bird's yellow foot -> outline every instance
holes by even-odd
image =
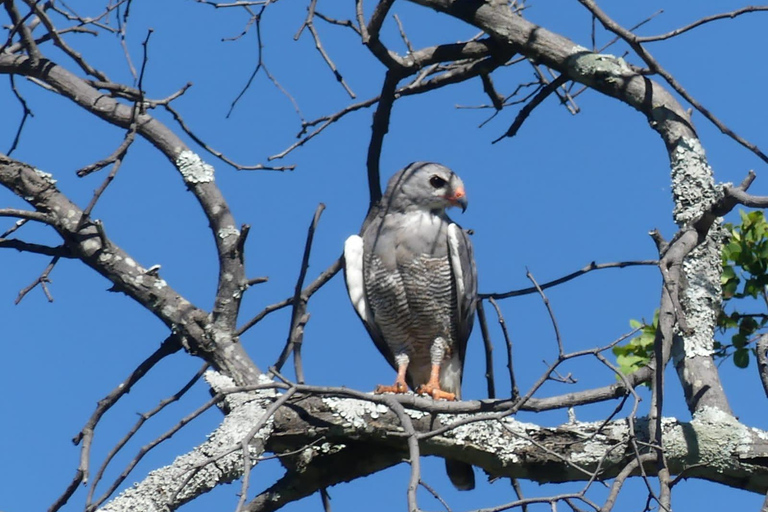
[[[421,386],[417,389],[417,393],[430,395],[434,400],[442,399],[450,401],[455,401],[456,395],[450,392],[444,391],[440,389],[439,384],[429,382]]]
[[[396,381],[393,385],[389,386],[383,385],[379,385],[375,388],[374,393],[376,394],[391,393],[395,393],[402,394],[407,393],[408,389],[405,382]]]

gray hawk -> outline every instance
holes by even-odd
[[[462,180],[449,169],[437,163],[416,162],[397,172],[390,180],[382,198],[369,214],[361,229],[361,235],[353,235],[346,240],[344,250],[346,285],[352,304],[378,349],[398,373],[393,386],[377,386],[376,393],[406,393],[408,387],[437,399],[460,400],[462,375],[467,342],[472,329],[476,305],[477,276],[472,247],[467,234],[445,214],[446,207],[457,206],[466,209],[467,199]],[[471,466],[461,462],[446,460],[449,476],[458,489],[474,488],[474,474]]]

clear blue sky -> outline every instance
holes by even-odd
[[[454,107],[489,103],[478,80],[397,102],[381,160],[383,179],[411,161],[434,160],[449,166],[465,180],[470,207],[453,217],[472,230],[482,293],[527,287],[526,268],[542,283],[590,263],[656,258],[648,231],[658,227],[667,238],[675,233],[665,147],[639,113],[591,90],[576,98],[582,113],[574,117],[551,99],[535,111],[514,139],[491,144],[511,123],[517,111],[512,107],[478,130],[491,111]],[[79,449],[70,442],[101,399],[158,346],[168,333],[161,323],[126,297],[105,291],[111,284],[78,262],[61,261],[51,275],[52,305],[37,288],[17,307],[12,300],[47,266],[48,258],[1,251],[0,317],[3,325],[2,420],[0,424],[0,511],[15,512],[46,509],[65,488],[77,467]],[[161,2],[133,2],[127,40],[134,63],[141,63],[141,41],[152,26],[145,88],[150,98],[166,97],[190,81],[195,85],[173,104],[199,136],[240,163],[261,163],[293,142],[300,122],[289,100],[261,73],[228,120],[225,115],[255,66],[257,45],[253,30],[237,42],[220,42],[241,32],[248,18],[240,11],[215,9],[189,1]],[[327,205],[316,235],[308,282],[340,255],[344,239],[358,230],[368,204],[365,165],[372,110],[362,110],[349,116],[277,164],[296,164],[295,172],[238,172],[191,144],[211,164],[238,222],[252,225],[246,253],[249,276],[269,276],[269,282],[247,291],[241,321],[292,294],[308,225],[319,202]],[[199,307],[211,308],[217,274],[211,234],[195,200],[171,165],[145,141],[138,141],[95,211],[110,237],[144,267],[161,264],[161,276]],[[768,47],[767,14],[757,14],[717,23],[648,48],[696,98],[747,139],[766,147],[763,49]],[[34,113],[13,156],[54,175],[62,191],[84,208],[104,174],[76,179],[76,169],[108,155],[120,142],[123,132],[85,114],[71,103],[24,80],[16,81]],[[659,297],[659,275],[653,267],[592,273],[548,292],[568,351],[604,345],[628,331],[629,318],[651,318]],[[304,347],[304,366],[308,383],[370,390],[395,378],[355,317],[339,275],[312,299]],[[307,31],[297,43],[292,38],[305,16],[304,2],[281,2],[269,7],[262,21],[265,63],[310,120],[342,109],[350,100],[316,52]],[[91,458],[96,465],[138,416],[181,387],[202,363],[180,352],[162,363],[101,421]],[[528,296],[501,302],[515,344],[516,376],[522,390],[534,382],[557,353],[553,330],[540,298]],[[317,22],[325,47],[360,100],[377,95],[384,71],[350,31]],[[740,7],[736,2],[603,2],[604,10],[628,27],[663,8],[665,12],[638,31],[643,35],[661,33],[707,15]],[[378,475],[331,489],[334,510],[404,510],[408,468],[404,464]],[[768,193],[761,163],[694,113],[694,120],[719,182],[740,181],[752,167],[759,173],[753,192]],[[764,497],[692,480],[674,488],[674,510],[758,510]],[[415,47],[467,39],[478,31],[416,6],[399,1],[395,6]],[[590,47],[590,16],[574,1],[542,0],[525,11],[528,19]],[[458,511],[513,500],[508,481],[489,483],[478,473],[478,490],[459,494],[449,486],[440,461],[427,459],[423,474]],[[735,412],[746,424],[768,430],[765,406],[755,407],[750,398],[763,395],[754,366],[740,372],[727,360],[720,369]],[[222,417],[212,410],[144,459],[128,480],[129,484],[203,441]],[[274,362],[288,334],[288,311],[271,314],[241,340],[263,370]],[[117,38],[74,34],[67,39],[91,62],[117,81],[131,81]],[[137,450],[207,399],[207,387],[202,383],[145,428],[107,474],[114,478]],[[468,350],[464,396],[471,399],[485,398],[482,343],[476,328]],[[570,386],[547,384],[543,396],[608,384],[614,376],[589,364],[568,366],[578,383]],[[0,152],[9,148],[22,111],[8,87],[0,88]],[[226,486],[182,509],[191,511],[235,509],[237,486]],[[502,94],[533,78],[530,67],[519,65],[496,73],[495,84]],[[508,389],[503,340],[490,310],[499,395]],[[646,499],[642,482],[630,483],[615,511],[641,511]],[[670,372],[666,416],[689,418],[675,375]],[[59,239],[49,230],[27,225],[18,235],[28,241],[56,244]],[[259,491],[282,471],[276,462],[258,468],[251,490]],[[523,482],[526,497],[580,489],[580,484],[549,488]],[[567,420],[565,410],[543,415],[520,415],[523,420],[555,425]],[[602,420],[614,404],[578,409],[579,420]],[[352,3],[319,3],[322,13],[349,18]],[[318,496],[285,507],[288,511],[321,510]],[[396,51],[404,52],[392,19],[387,20],[386,40]],[[19,199],[3,191],[1,206],[25,207]],[[78,510],[87,491],[80,490],[66,510]],[[440,504],[423,494],[420,505],[439,510]],[[47,45],[45,52],[62,63],[62,55]],[[94,2],[71,2],[85,13]],[[598,28],[598,46],[611,38]],[[618,44],[606,51],[620,55],[626,49]],[[173,127],[169,115],[156,114]]]

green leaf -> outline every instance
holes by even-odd
[[[741,333],[736,333],[738,334],[733,335],[732,340],[733,345],[738,349],[742,349],[746,344],[747,340],[747,336]]]
[[[741,221],[735,223],[723,223],[722,228],[725,240],[721,253],[722,271],[720,280],[722,289],[722,301],[717,316],[718,333],[722,334],[722,340],[714,340],[713,347],[715,359],[733,356],[736,367],[746,368],[749,364],[750,339],[768,327],[768,230],[768,221],[762,210],[747,211],[742,210],[738,213]],[[643,326],[638,320],[631,320],[630,325],[634,328],[642,327],[637,336],[624,345],[613,349],[618,364],[622,372],[634,371],[651,359],[658,322],[658,312],[655,313],[653,324]]]
[[[742,333],[748,336],[754,333],[758,326],[757,321],[752,317],[742,317],[739,326],[739,333]]]
[[[747,368],[749,364],[749,353],[748,349],[744,348],[740,348],[734,352],[734,358],[733,356],[734,363],[737,367],[742,368]]]

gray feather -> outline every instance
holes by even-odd
[[[395,355],[406,354],[409,359],[405,381],[413,389],[428,382],[431,368],[431,347],[438,336],[446,342],[447,350],[441,363],[440,386],[460,399],[462,374],[467,342],[474,322],[477,290],[477,276],[471,243],[466,233],[446,215],[445,208],[454,205],[466,206],[461,179],[443,165],[431,163],[414,163],[393,175],[381,200],[371,211],[361,229],[362,257],[359,253],[359,239],[350,237],[345,248],[347,286],[356,309],[375,344],[395,370]],[[456,461],[446,461],[449,475],[457,488],[465,489],[475,487],[472,466]]]

